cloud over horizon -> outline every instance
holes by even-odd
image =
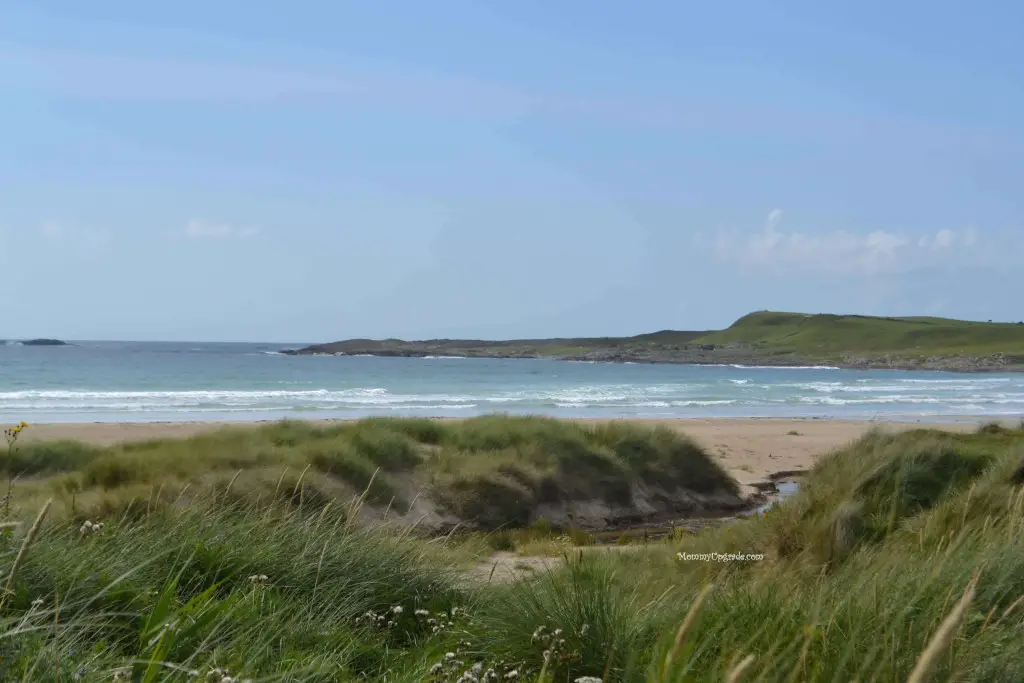
[[[754,269],[788,275],[819,274],[842,276],[862,276],[903,274],[923,270],[1013,266],[1013,257],[1024,245],[1024,235],[1019,230],[982,234],[972,226],[959,230],[944,228],[932,233],[915,233],[880,230],[856,232],[842,230],[805,232],[779,229],[785,213],[776,207],[768,213],[763,229],[752,233],[718,230],[711,239],[699,235],[696,240],[698,247],[711,251],[719,262]]]

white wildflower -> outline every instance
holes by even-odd
[[[507,680],[512,680],[518,678],[519,674],[519,670],[511,670],[505,674],[504,678]]]
[[[85,520],[79,529],[80,535],[86,536],[101,532],[104,526],[103,523],[94,523],[90,520]]]
[[[392,607],[391,612],[396,615],[401,615],[404,611],[403,607],[399,605],[396,605]]]
[[[574,683],[603,683],[602,679],[598,677],[590,676],[583,676],[575,679]]]

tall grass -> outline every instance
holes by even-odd
[[[460,421],[370,419],[324,426],[288,421],[255,428],[229,428],[185,439],[122,444],[100,448],[67,441],[28,443],[9,461],[12,470],[33,480],[24,485],[28,506],[54,495],[58,513],[112,514],[125,507],[151,504],[153,488],[174,499],[187,487],[187,498],[222,489],[233,478],[232,495],[271,498],[282,491],[278,480],[283,467],[295,474],[304,471],[303,486],[310,503],[349,499],[369,488],[367,504],[403,510],[421,495],[470,526],[489,528],[528,525],[538,504],[577,501],[602,501],[616,505],[629,505],[638,484],[663,490],[737,496],[736,484],[705,451],[678,432],[627,425],[591,426],[543,418],[494,415]]]
[[[21,526],[0,530],[0,567],[10,588],[0,607],[0,680],[167,681],[201,680],[574,681],[586,676],[606,681],[946,681],[1017,682],[1024,676],[1024,490],[1012,480],[1024,452],[1024,429],[946,436],[923,430],[892,436],[877,432],[819,462],[796,495],[763,517],[632,550],[572,550],[562,559],[561,568],[510,584],[470,580],[463,574],[468,544],[448,538],[424,540],[383,528],[365,529],[351,523],[353,513],[329,499],[309,506],[284,495],[256,499],[224,495],[228,482],[172,505],[152,505],[85,521],[24,508]],[[683,562],[676,552],[764,553],[760,562]],[[303,425],[273,431],[285,452],[311,442]],[[441,431],[433,448],[470,448]],[[317,433],[317,441],[330,444],[345,433]],[[121,453],[145,452],[153,446],[135,446]],[[580,447],[569,439],[564,452]]]
[[[339,674],[377,678],[405,665],[388,654],[427,642],[432,635],[425,621],[415,618],[415,610],[441,611],[466,602],[448,568],[454,556],[435,546],[392,535],[355,530],[339,515],[301,513],[276,506],[263,508],[217,508],[196,503],[181,509],[158,509],[140,520],[111,520],[95,533],[68,523],[51,524],[36,540],[17,569],[0,636],[2,680],[39,680],[58,675],[69,681],[76,672],[86,680],[108,680],[119,670],[150,680],[186,679],[188,672],[227,669],[247,677],[276,676],[278,680],[337,680]]]

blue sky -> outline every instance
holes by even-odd
[[[146,3],[31,0],[5,3],[0,12],[0,186],[1,292],[8,307],[0,337],[53,336],[76,339],[321,341],[347,337],[519,337],[604,334],[720,327],[752,309],[941,315],[977,319],[1021,319],[1024,221],[1024,4],[1007,2],[616,2],[610,0],[371,2],[323,0]]]

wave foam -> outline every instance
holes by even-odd
[[[501,369],[480,373],[481,369],[425,362],[411,376],[407,367],[398,376],[376,366],[371,374],[333,376],[335,387],[329,387],[332,376],[316,373],[293,372],[291,364],[264,363],[247,358],[250,375],[234,374],[250,377],[260,386],[243,388],[130,389],[69,388],[50,382],[50,388],[24,388],[32,384],[17,377],[0,392],[0,423],[14,418],[31,420],[34,415],[74,416],[83,421],[119,413],[135,420],[162,414],[185,417],[189,413],[208,415],[328,413],[351,415],[432,411],[436,414],[498,411],[546,413],[568,411],[606,415],[720,415],[761,414],[825,416],[920,413],[998,415],[1024,413],[1024,376],[977,377],[922,373],[910,378],[904,373],[837,373],[826,377],[784,372],[802,369],[828,369],[827,365],[802,368],[769,368],[779,373],[738,372],[728,367],[662,367],[582,366],[561,375],[553,370],[532,369],[524,373]],[[249,348],[239,355],[282,355],[276,351]],[[732,366],[751,371],[758,367]]]
[[[774,366],[752,365],[730,364],[726,367],[741,369],[794,370],[840,370],[840,368],[835,366],[816,365],[810,366]]]

